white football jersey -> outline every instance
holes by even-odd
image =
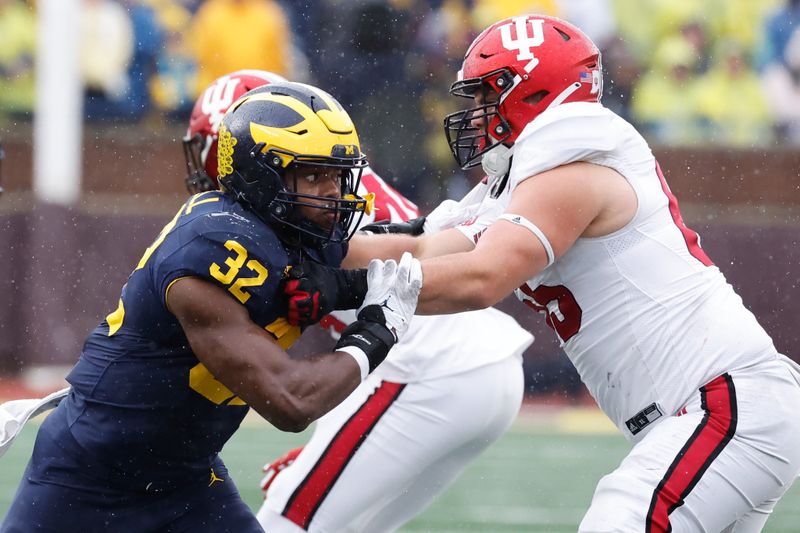
[[[551,108],[527,125],[517,140],[509,178],[510,193],[525,179],[563,164],[580,161],[611,167],[627,179],[638,197],[638,210],[626,227],[598,238],[579,238],[567,252],[516,291],[518,297],[535,310],[543,313],[597,403],[628,438],[637,441],[643,429],[660,416],[677,413],[695,391],[718,375],[778,356],[770,338],[701,248],[698,235],[684,225],[676,202],[645,140],[630,124],[598,103],[570,103]]]
[[[533,336],[508,315],[494,308],[467,312],[452,315],[432,316],[415,316],[402,340],[392,348],[387,358],[375,371],[382,379],[402,383],[407,383],[453,375],[502,360],[508,357],[517,357],[521,362],[521,354],[533,341]],[[365,169],[357,194],[375,193],[375,211],[360,224],[364,225],[376,220],[402,221],[419,216],[418,208],[369,169]],[[333,312],[319,323],[337,339],[345,326],[355,321],[355,310]]]

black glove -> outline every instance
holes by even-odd
[[[386,357],[389,351],[396,342],[394,334],[387,328],[383,310],[379,305],[373,304],[365,307],[358,313],[357,320],[344,329],[339,340],[335,346],[335,350],[348,346],[353,346],[362,350],[366,355],[369,361],[369,372],[373,371]]]
[[[332,311],[338,309],[356,309],[362,304],[368,288],[366,269],[346,270],[329,267],[312,261],[306,261],[292,268],[283,282],[283,292],[288,296],[288,314],[287,319],[291,325],[308,326],[316,323]]]
[[[406,234],[416,236],[423,234],[426,217],[424,216],[402,222],[397,222],[381,221],[363,226],[359,231],[375,234]]]

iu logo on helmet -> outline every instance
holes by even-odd
[[[526,72],[529,72],[538,65],[538,60],[533,53],[533,48],[541,45],[544,40],[544,33],[543,28],[544,20],[540,19],[529,19],[526,17],[514,17],[512,22],[499,27],[503,46],[510,51],[516,50],[518,53],[516,60],[529,60],[529,62],[525,67]],[[516,38],[513,38],[511,30],[512,24],[515,28]],[[532,35],[528,33],[528,27],[527,22],[530,22]]]
[[[225,77],[220,78],[211,86],[205,91],[202,98],[201,107],[203,113],[209,116],[209,121],[212,133],[217,133],[222,117],[234,101],[235,91],[241,80],[238,78]]]

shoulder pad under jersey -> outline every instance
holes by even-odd
[[[272,313],[272,308],[280,302],[282,298],[279,283],[288,262],[288,254],[271,229],[260,221],[235,212],[217,211],[202,214],[175,228],[167,237],[153,258],[153,280],[165,306],[168,286],[177,279],[191,276],[201,278],[223,288],[233,297],[247,307],[254,321],[260,323],[259,319]]]
[[[512,189],[527,178],[562,165],[578,161],[590,161],[602,158],[617,147],[621,141],[620,136],[627,125],[635,133],[631,125],[600,104],[581,102],[560,105],[547,110],[525,127],[515,144],[515,151],[511,167],[509,181]]]

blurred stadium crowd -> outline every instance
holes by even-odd
[[[453,176],[455,166],[441,130],[441,118],[459,104],[447,92],[468,46],[478,30],[501,18],[530,11],[559,16],[578,24],[601,48],[607,73],[603,103],[640,127],[654,144],[759,147],[800,143],[800,0],[446,0],[83,0],[80,62],[85,85],[84,112],[87,121],[155,127],[166,119],[183,124],[200,89],[222,74],[242,68],[264,69],[326,88],[346,106],[356,122],[371,160],[385,173],[404,176],[398,187],[425,206],[426,197],[459,196],[469,184],[465,177]],[[36,50],[36,0],[0,0],[0,122],[29,120],[33,109]]]

